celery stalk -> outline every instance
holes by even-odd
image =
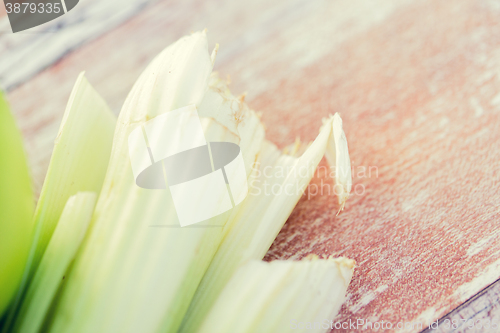
[[[72,91],[56,138],[53,152],[32,223],[35,229],[31,243],[28,259],[23,273],[21,285],[17,292],[13,305],[10,310],[3,332],[8,332],[13,323],[24,294],[43,254],[69,197],[81,191],[100,192],[110,155],[113,133],[116,122],[116,118],[106,104],[84,77],[84,73],[80,73]]]
[[[11,301],[20,283],[29,251],[33,227],[32,217],[34,205],[32,187],[22,143],[21,135],[16,127],[14,119],[10,113],[7,103],[0,92],[0,254],[0,319]]]
[[[13,332],[32,333],[39,332],[44,320],[46,314],[67,269],[82,241],[92,216],[96,199],[96,194],[92,192],[79,192],[75,195],[70,197],[65,206],[58,223],[24,298],[23,303],[17,316]]]
[[[274,261],[269,263],[261,261],[251,261],[242,266],[229,281],[223,290],[197,333],[229,333],[294,332],[300,329],[305,329],[309,332],[329,332],[332,328],[332,321],[339,310],[344,300],[346,291],[353,274],[354,261],[345,258],[327,259],[318,259],[314,257],[310,260],[294,261]]]
[[[187,105],[199,105],[207,89],[213,60],[208,53],[208,47],[205,33],[195,33],[178,41],[167,48],[149,65],[137,81],[124,104],[119,117],[109,167],[88,236],[84,241],[62,291],[61,299],[57,305],[50,332],[176,332],[192,296],[221,239],[221,227],[196,227],[179,228],[175,210],[168,190],[149,190],[138,187],[135,183],[129,158],[128,135],[136,128],[153,117]],[[224,221],[226,216],[213,218]],[[175,143],[165,142],[165,146]]]
[[[68,198],[78,192],[85,191],[100,192],[110,156],[113,134],[116,123],[116,118],[105,102],[89,83],[82,72],[78,77],[69,99],[55,143],[54,149],[39,200],[35,213],[35,224],[41,224],[41,230],[33,263],[35,267],[40,260],[54,230]]]

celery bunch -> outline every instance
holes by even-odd
[[[288,320],[332,320],[341,305],[355,263],[347,259],[319,259],[266,264],[260,261],[299,200],[324,155],[336,171],[335,184],[340,190],[338,198],[342,209],[351,191],[350,161],[342,121],[338,113],[325,120],[316,139],[308,145],[294,147],[292,154],[282,152],[265,138],[265,130],[258,114],[249,108],[242,97],[233,96],[225,83],[212,70],[218,47],[209,55],[206,32],[199,32],[182,38],[162,51],[144,71],[128,96],[116,121],[103,100],[81,74],[73,90],[64,116],[40,199],[32,222],[27,198],[31,198],[27,174],[20,176],[26,185],[21,197],[26,207],[17,206],[16,212],[28,230],[17,231],[27,240],[13,240],[20,247],[17,274],[7,272],[13,283],[5,304],[11,300],[16,287],[20,284],[3,329],[7,332],[283,332],[289,331]],[[128,154],[135,149],[128,137],[145,131],[148,120],[182,108],[197,111],[206,141],[211,142],[230,142],[239,146],[250,190],[246,198],[230,210],[195,225],[181,228],[167,180],[163,190],[151,190],[137,186],[132,167],[152,163],[152,148],[161,137],[147,137],[148,152],[131,161]],[[167,151],[200,139],[192,138],[179,127],[185,141],[159,141]],[[214,196],[209,187],[199,188],[198,196]],[[194,201],[191,209],[211,209]],[[282,192],[267,191],[268,186],[281,188]],[[246,289],[241,297],[232,291]],[[240,322],[245,322],[244,329],[235,330]],[[231,189],[242,192],[241,183]],[[325,294],[315,300],[318,289]],[[312,306],[306,308],[297,298]],[[233,319],[224,318],[231,311]]]

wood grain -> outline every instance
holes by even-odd
[[[465,333],[498,332],[500,329],[500,280],[489,287],[482,291],[477,295],[450,313],[431,324],[423,333],[429,333],[433,332],[440,333],[451,333],[449,332]]]
[[[498,2],[465,0],[379,1],[278,1],[271,5],[266,1],[254,1],[243,6],[237,2],[161,1],[139,13],[125,24],[82,46],[33,78],[9,92],[9,97],[24,136],[37,190],[41,185],[64,106],[78,72],[85,69],[90,81],[117,112],[141,69],[165,46],[192,30],[209,28],[209,41],[221,43],[215,68],[224,75],[231,74],[233,92],[248,92],[247,100],[254,109],[261,111],[270,139],[283,147],[299,136],[304,142],[314,138],[324,117],[333,112],[341,112],[350,149],[354,174],[354,191],[343,213],[336,217],[338,206],[332,193],[312,194],[331,181],[322,167],[267,255],[266,260],[300,258],[310,254],[346,256],[357,260],[357,268],[345,304],[336,320],[342,323],[351,320],[422,323],[422,327],[448,313],[500,277],[500,215],[498,186],[500,181],[500,27]],[[415,326],[400,331],[415,332],[422,329]],[[357,331],[349,328],[339,331]]]

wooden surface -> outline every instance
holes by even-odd
[[[79,72],[85,70],[89,80],[117,113],[137,76],[161,49],[191,31],[207,28],[211,45],[220,44],[215,68],[224,76],[231,75],[233,93],[248,92],[247,100],[252,108],[262,112],[269,138],[283,148],[299,136],[304,142],[316,137],[323,116],[336,112],[341,112],[350,150],[354,174],[354,191],[343,212],[336,217],[338,207],[333,194],[313,195],[315,187],[330,181],[321,170],[266,256],[266,260],[300,258],[312,253],[342,255],[356,260],[358,264],[344,305],[336,321],[343,322],[355,321],[421,323],[425,326],[453,310],[500,277],[500,224],[499,191],[500,145],[500,2],[492,0],[414,0],[335,0],[305,1],[289,0],[240,2],[220,1],[154,1],[146,3],[129,0],[128,5],[136,11],[128,20],[99,29],[66,48],[62,33],[52,33],[43,54],[51,55],[27,69],[3,55],[14,56],[30,45],[13,43],[15,35],[0,34],[0,83],[8,89],[8,97],[24,135],[36,189],[40,189],[63,111],[73,84]],[[86,19],[74,29],[80,31],[93,28],[95,21]],[[105,1],[86,0],[95,12]],[[473,305],[466,305],[467,315],[477,312]],[[416,326],[398,331],[416,332],[422,330]],[[487,316],[500,317],[495,306]],[[48,37],[38,33],[33,40]],[[349,328],[339,331],[358,331]]]
[[[500,281],[497,281],[486,289],[435,323],[432,328],[427,328],[424,333],[440,333],[461,332],[465,333],[496,332],[500,331]]]

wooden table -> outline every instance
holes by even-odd
[[[308,1],[287,0],[239,2],[221,1],[85,0],[63,17],[27,32],[9,33],[5,12],[0,12],[0,82],[7,91],[11,105],[23,134],[36,189],[40,190],[60,121],[73,84],[79,72],[85,70],[89,80],[117,114],[133,83],[149,61],[164,47],[189,32],[207,28],[211,46],[217,41],[220,45],[215,67],[223,76],[230,75],[233,93],[249,92],[246,99],[252,108],[262,112],[269,138],[283,148],[299,136],[304,142],[316,137],[323,116],[336,112],[341,112],[349,145],[354,173],[354,192],[339,217],[333,194],[313,195],[315,188],[331,180],[320,171],[266,256],[266,260],[300,258],[309,254],[346,256],[357,260],[357,267],[342,310],[336,320],[340,323],[359,320],[391,323],[395,332],[419,332],[441,317],[438,332],[450,332],[442,322],[446,319],[475,319],[476,325],[470,328],[461,320],[457,332],[496,331],[479,327],[487,318],[500,324],[499,283],[494,283],[500,276],[500,18],[500,2],[493,0],[330,0]],[[396,330],[397,322],[402,322],[406,329]],[[359,331],[350,327],[339,331]]]

